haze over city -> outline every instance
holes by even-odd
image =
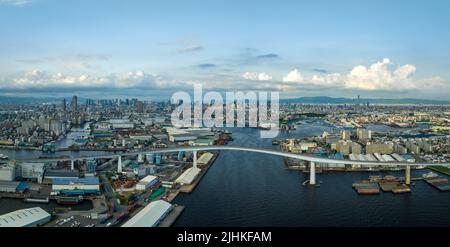
[[[102,98],[106,93],[111,97],[136,96],[145,99],[166,99],[176,90],[191,90],[194,83],[202,83],[207,90],[277,90],[282,98],[314,96],[382,98],[412,98],[448,100],[450,56],[449,1],[422,2],[398,1],[328,1],[284,1],[280,3],[261,1],[135,1],[131,4],[121,1],[0,0],[0,13],[0,96],[62,97],[76,94],[83,97]]]

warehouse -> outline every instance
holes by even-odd
[[[208,164],[209,164],[209,163],[213,157],[213,154],[208,152],[204,153],[200,156],[201,157],[197,159],[197,165],[200,166],[204,166]]]
[[[50,221],[51,215],[38,206],[33,208],[23,209],[11,212],[0,216],[0,227],[33,227],[42,225]]]
[[[90,177],[88,178],[66,179],[53,179],[52,190],[52,195],[63,194],[71,195],[94,194],[100,192],[100,185],[98,177]]]
[[[155,176],[149,175],[144,178],[140,180],[138,184],[136,184],[136,190],[139,190],[144,191],[152,187],[158,183],[158,178]]]
[[[177,178],[175,182],[180,184],[183,185],[187,185],[192,183],[198,175],[200,172],[202,170],[196,167],[192,167],[190,168],[189,168]]]
[[[0,181],[0,192],[13,193],[15,193],[17,189],[18,185],[19,187],[20,182],[8,181]]]
[[[13,181],[15,178],[15,164],[11,163],[13,164],[1,164],[0,167],[0,181]]]
[[[152,202],[149,204],[132,218],[121,226],[124,227],[156,227],[170,212],[174,208],[171,204],[165,201],[161,200],[157,200]]]
[[[57,169],[54,169],[50,170],[45,170],[44,183],[52,184],[53,179],[77,179],[79,176],[79,171],[77,170],[71,170]]]

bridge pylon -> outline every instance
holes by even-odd
[[[120,155],[118,157],[118,168],[117,169],[118,173],[122,173],[122,159]]]
[[[405,171],[405,184],[409,186],[411,183],[411,173],[410,169],[411,171],[410,165],[407,165]]]
[[[316,177],[315,166],[315,162],[310,162],[310,179],[309,184],[311,185],[315,185],[316,183]]]
[[[193,167],[197,168],[197,151],[193,151]]]

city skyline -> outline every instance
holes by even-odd
[[[146,98],[161,97],[168,98],[174,91],[191,89],[194,83],[202,83],[207,90],[279,90],[281,98],[292,98],[306,96],[354,97],[359,94],[364,98],[412,98],[448,100],[447,92],[450,87],[448,67],[450,32],[447,27],[450,20],[446,13],[450,6],[447,1],[436,1],[431,4],[403,1],[360,4],[356,1],[332,2],[286,2],[282,4],[256,1],[216,3],[201,1],[158,3],[139,1],[129,4],[113,1],[88,1],[64,2],[48,0],[1,0],[0,5],[0,29],[4,35],[0,41],[0,96],[60,96],[79,95],[83,97],[101,98],[107,93],[114,97],[136,96]]]

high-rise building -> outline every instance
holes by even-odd
[[[357,131],[357,137],[359,141],[366,141],[371,139],[371,130],[367,130],[362,128],[358,128]]]
[[[137,101],[136,104],[136,109],[137,113],[143,113],[144,111],[144,105],[142,101]]]
[[[66,100],[64,97],[62,104],[62,108],[65,113],[66,110],[66,103],[67,105]]]
[[[71,110],[77,110],[77,96],[73,96],[71,102],[70,106]]]
[[[344,140],[350,140],[351,135],[350,131],[345,130],[341,132],[341,139]]]

